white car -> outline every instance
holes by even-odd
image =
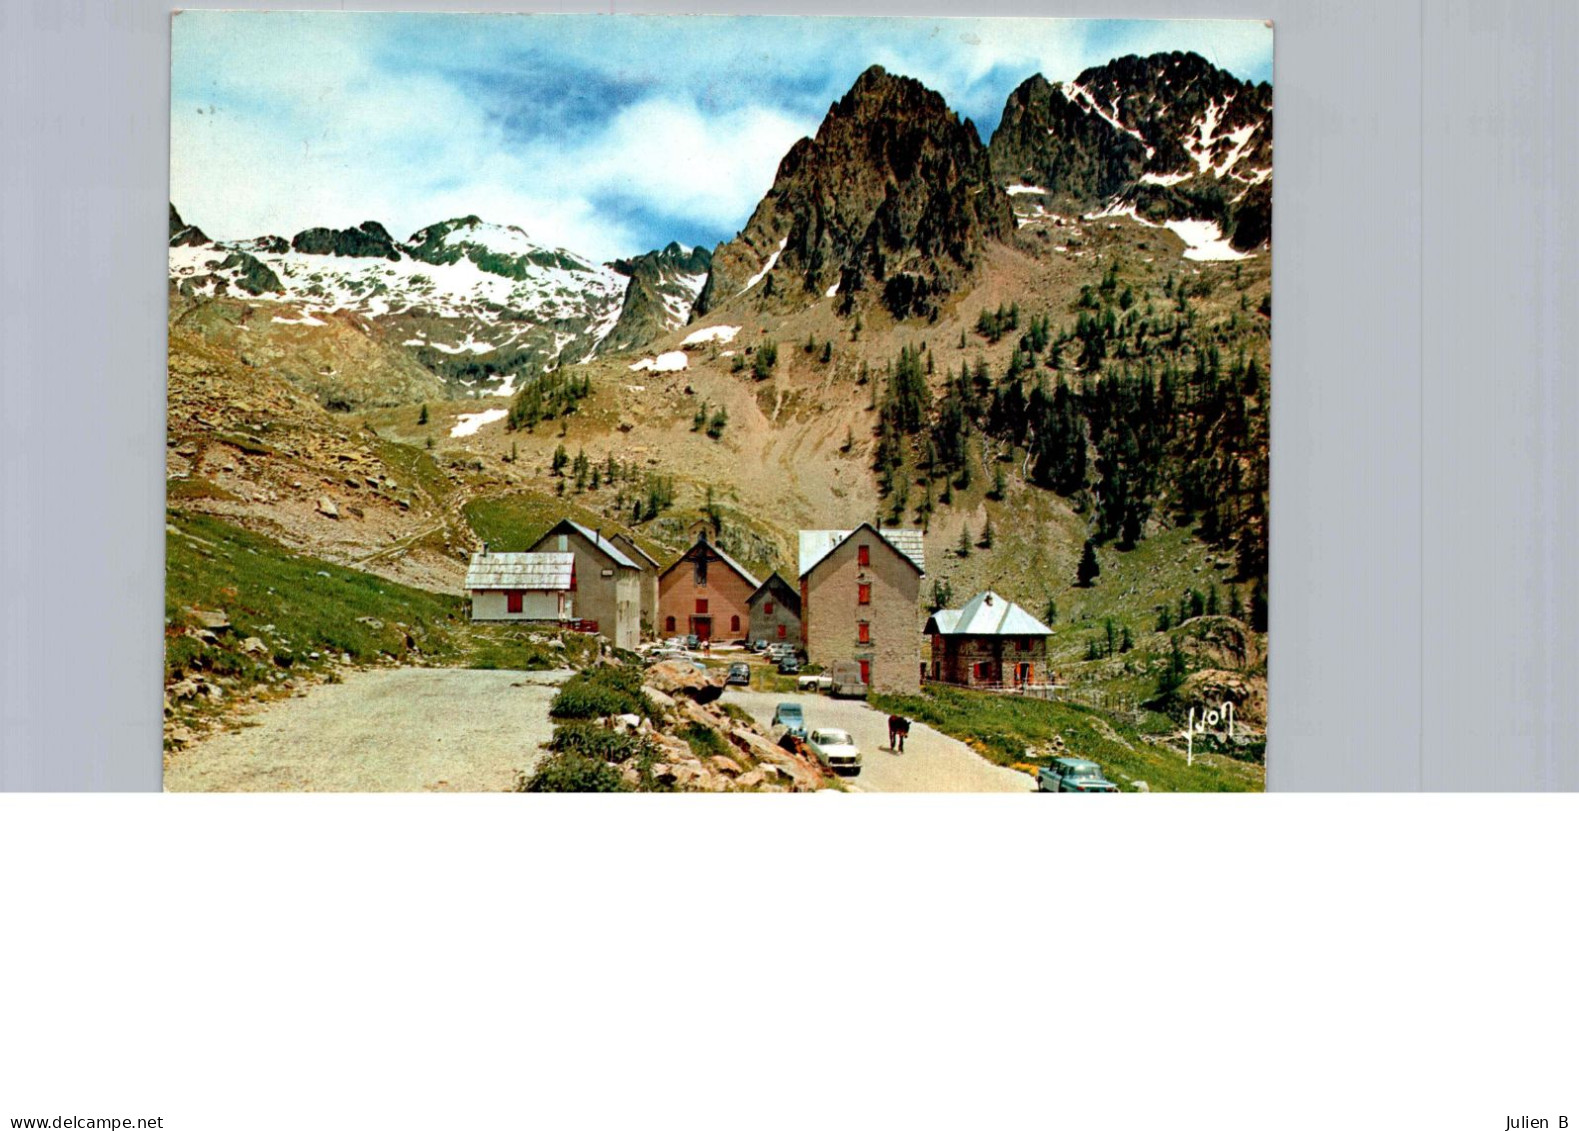
[[[828,691],[832,685],[832,677],[826,674],[813,674],[811,675],[800,675],[797,680],[797,689],[803,691]]]
[[[839,729],[818,729],[810,732],[806,742],[811,751],[822,765],[836,772],[860,773],[861,755],[849,733]]]

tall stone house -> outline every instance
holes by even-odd
[[[658,598],[660,563],[640,547],[627,533],[615,533],[609,540],[641,568],[639,615],[640,628],[643,635],[656,634],[658,621]]]
[[[880,530],[867,522],[851,531],[800,531],[801,640],[809,661],[827,668],[842,660],[858,663],[863,681],[877,691],[898,692],[917,691],[920,684],[920,636],[916,630],[924,556],[921,530],[899,528]]]
[[[798,590],[775,571],[748,599],[749,615],[749,639],[791,643],[798,647],[801,640],[801,599]]]
[[[482,550],[472,556],[465,583],[471,600],[471,616],[474,621],[520,621],[562,623],[575,620],[574,599],[577,583],[574,553],[492,553],[485,542]]]
[[[960,609],[939,609],[931,615],[922,631],[931,638],[929,679],[961,686],[983,688],[1019,687],[1053,682],[1047,659],[1047,645],[1051,630],[1023,608],[993,592],[988,590],[973,597]]]
[[[640,643],[640,588],[642,572],[640,566],[608,538],[598,532],[566,518],[548,530],[532,547],[533,552],[569,553],[573,555],[577,582],[576,607],[578,620],[596,622],[598,633],[620,648],[633,649]]]
[[[750,612],[748,600],[761,584],[745,567],[709,541],[704,530],[695,543],[659,576],[659,599],[660,634],[694,634],[704,640],[732,640],[745,638],[749,626]]]

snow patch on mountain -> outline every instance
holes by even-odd
[[[750,290],[762,280],[776,265],[788,242],[788,237],[786,236],[768,258],[760,270],[748,280],[739,293],[743,294]]]
[[[451,438],[460,438],[475,434],[483,426],[504,419],[508,414],[508,409],[496,408],[472,414],[459,414],[457,422],[448,433]]]
[[[684,351],[677,350],[659,354],[656,358],[644,358],[628,367],[632,371],[675,372],[688,369],[688,358]]]
[[[733,341],[741,330],[740,326],[716,325],[695,330],[681,341],[681,347],[703,344],[716,341],[725,343]]]

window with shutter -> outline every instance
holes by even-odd
[[[511,590],[507,592],[507,610],[511,613],[519,613],[523,612],[523,593],[519,590]]]
[[[861,605],[869,605],[871,602],[871,585],[868,583],[860,583],[858,586],[858,603]]]
[[[708,607],[709,603],[708,599],[696,599],[695,604],[695,613],[699,615],[704,615],[708,613],[709,609]]]
[[[860,621],[858,624],[858,642],[862,644],[867,644],[871,642],[870,631],[870,624],[866,621]]]
[[[858,565],[865,567],[870,565],[870,545],[863,544],[858,546]]]

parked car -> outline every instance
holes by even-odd
[[[736,684],[749,686],[750,680],[750,666],[744,662],[735,662],[730,664],[726,680],[726,685]]]
[[[771,725],[772,729],[783,727],[788,734],[804,739],[807,734],[802,706],[794,702],[782,702],[776,706]]]
[[[792,653],[784,655],[778,660],[777,669],[779,674],[795,675],[799,673],[800,667],[799,659]]]
[[[851,698],[866,698],[869,690],[866,683],[862,678],[860,664],[856,661],[836,661],[830,670],[829,694],[834,697]]]
[[[755,653],[764,653],[768,648],[768,640],[760,638],[751,642],[750,646],[750,650]]]
[[[700,647],[700,638],[695,634],[689,634],[684,639],[685,646],[689,649],[694,650]]]
[[[804,674],[798,677],[797,686],[798,690],[827,691],[832,687],[832,677],[826,673]]]
[[[1117,787],[1103,776],[1099,766],[1088,760],[1066,757],[1053,759],[1050,765],[1039,768],[1037,780],[1037,792],[1118,792]]]
[[[806,744],[821,764],[836,772],[860,773],[861,755],[848,731],[836,729],[819,729],[811,731]]]

